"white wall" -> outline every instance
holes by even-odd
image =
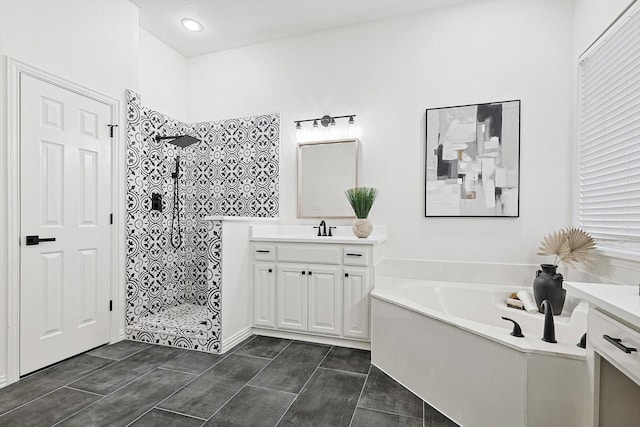
[[[126,127],[125,88],[137,89],[138,83],[137,66],[138,14],[137,7],[125,0],[0,0],[0,56],[2,63],[0,74],[3,101],[0,110],[0,148],[0,198],[1,202],[0,217],[0,345],[0,384],[7,373],[7,256],[7,211],[6,148],[7,144],[5,99],[6,95],[6,56],[11,57],[114,98],[120,100],[120,141],[124,141]],[[124,296],[124,276],[122,282],[122,293]],[[123,328],[123,318],[118,326]]]
[[[574,15],[574,58],[576,58],[586,50],[626,8],[634,0],[575,0]]]
[[[179,120],[186,121],[187,115],[187,62],[186,58],[145,30],[140,28],[139,35],[139,54],[138,58],[139,78],[139,93],[142,99],[143,105]]]
[[[543,235],[570,222],[571,138],[571,70],[573,1],[530,1],[489,0],[455,5],[417,15],[386,20],[221,52],[189,59],[188,118],[192,121],[275,112],[281,113],[281,219],[287,223],[296,222],[296,166],[293,120],[324,115],[357,114],[363,151],[361,185],[378,186],[381,194],[370,216],[375,223],[389,225],[388,257],[534,264],[542,261],[535,254]],[[519,219],[452,219],[424,218],[424,153],[426,108],[514,99],[522,99],[521,158],[521,207]]]

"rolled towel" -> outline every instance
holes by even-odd
[[[538,310],[537,306],[531,295],[526,291],[520,291],[516,293],[519,300],[522,301],[525,310],[530,313],[539,311]]]
[[[524,309],[523,302],[516,298],[507,298],[506,301],[507,306],[519,309]]]

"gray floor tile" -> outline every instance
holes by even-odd
[[[243,427],[247,426],[258,427],[274,427],[278,421],[289,407],[295,398],[295,394],[264,389],[250,386],[246,386],[215,414],[211,420],[204,425],[207,426],[234,427]]]
[[[186,350],[179,349],[161,346],[150,346],[150,347],[120,361],[114,363],[108,367],[71,384],[70,386],[78,389],[106,395],[112,392],[174,358],[184,353]]]
[[[157,369],[151,372],[62,422],[60,426],[125,426],[153,407],[158,403],[193,379],[195,375],[162,369]]]
[[[424,401],[424,425],[427,427],[459,427],[458,424],[451,420],[431,406]]]
[[[21,405],[39,397],[90,373],[113,363],[113,361],[106,359],[82,354],[22,379],[18,382],[3,388],[0,391],[0,414],[4,413]]]
[[[306,385],[278,425],[283,426],[349,426],[350,422],[358,401],[359,396],[366,378],[365,375],[319,368]]]
[[[250,384],[270,389],[295,393],[299,392],[321,362],[330,349],[330,347],[324,345],[298,342],[292,342],[289,346],[272,361],[257,377],[252,380]]]
[[[5,427],[14,426],[49,426],[72,415],[76,412],[97,401],[101,396],[96,395],[66,388],[61,388],[10,412],[0,417],[0,425]]]
[[[120,360],[125,358],[150,346],[149,344],[128,340],[124,340],[116,343],[98,348],[87,353],[87,354],[115,360]]]
[[[197,427],[201,426],[206,421],[203,419],[194,418],[154,408],[150,411],[131,424],[131,427]]]
[[[180,371],[199,374],[208,369],[222,359],[225,355],[208,353],[197,351],[187,351],[161,364],[160,366],[168,369],[172,369]]]
[[[187,386],[157,406],[157,407],[202,418],[209,418],[219,409],[268,363],[268,360],[253,357],[231,354],[212,368],[201,375]]]
[[[371,356],[370,351],[340,347],[333,347],[321,365],[321,367],[335,369],[365,374],[367,374],[369,370]]]
[[[422,419],[387,413],[361,408],[357,408],[355,412],[351,427],[394,427],[399,426],[422,427],[423,425]]]
[[[360,407],[398,414],[418,418],[422,418],[423,406],[422,408],[423,401],[383,372],[374,366],[372,366],[364,389],[358,405]]]
[[[258,336],[233,352],[233,353],[273,359],[275,357],[291,342],[291,340],[262,336]]]

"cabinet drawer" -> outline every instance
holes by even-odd
[[[254,259],[257,261],[275,261],[276,257],[276,250],[275,246],[271,245],[254,245]]]
[[[369,248],[365,247],[343,247],[343,264],[347,266],[367,266],[369,263]]]
[[[595,310],[589,310],[588,325],[588,334],[589,342],[593,347],[595,351],[615,365],[637,383],[640,384],[640,356],[637,351],[640,351],[640,332],[632,329],[612,318]],[[624,349],[637,349],[634,351]]]
[[[340,264],[340,249],[336,247],[331,247],[323,246],[323,247],[307,245],[279,245],[277,257],[278,261],[286,262],[307,263],[330,264]]]

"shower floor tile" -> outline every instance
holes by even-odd
[[[0,390],[0,425],[6,427],[30,425],[47,427],[54,424],[62,426],[172,425],[187,426],[285,426],[397,426],[456,427],[454,423],[370,364],[368,352],[273,338],[251,337],[226,353],[216,355],[149,344],[142,347],[129,341],[124,341],[92,351],[92,355],[83,354],[46,369]],[[283,384],[295,384],[293,393],[282,391]]]
[[[140,318],[137,324],[128,325],[128,328],[136,330],[161,331],[170,334],[192,337],[206,337],[207,333],[207,326],[205,322],[209,317],[209,311],[207,307],[193,304],[180,304],[157,313]]]

